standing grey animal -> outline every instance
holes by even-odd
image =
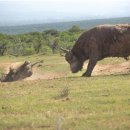
[[[84,32],[78,39],[73,47],[70,51],[66,50],[63,50],[66,52],[65,57],[66,61],[70,64],[70,66],[72,73],[75,73],[82,69],[83,65],[86,60],[89,60],[88,66],[86,72],[82,75],[87,77],[91,76],[91,74],[95,66],[98,61],[103,59],[107,57],[122,57],[126,59],[127,61],[127,58],[130,54],[130,25],[126,24],[118,24],[116,25],[101,25],[93,28],[88,31]]]

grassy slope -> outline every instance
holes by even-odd
[[[46,130],[58,130],[57,126],[58,127],[62,126],[61,130],[124,130],[129,130],[130,128],[130,74],[126,75],[106,76],[97,76],[89,78],[82,78],[78,76],[82,73],[79,73],[75,76],[68,73],[69,77],[50,80],[22,81],[11,83],[1,83],[0,86],[0,129],[11,129],[15,130],[23,129],[27,130],[31,129]],[[41,70],[46,70],[47,73],[52,71],[59,72],[63,72],[69,73],[68,66],[65,62],[63,58],[56,55],[53,56],[38,56],[17,58],[10,58],[6,57],[0,58],[0,61],[3,62],[8,60],[8,62],[21,61],[28,59],[32,61],[44,59],[44,64],[50,64],[54,66],[50,68],[47,68],[49,66],[44,66],[45,68],[41,68]],[[105,64],[108,62],[114,63],[123,62],[122,58],[118,60],[107,59],[100,62],[100,64]],[[68,88],[69,92],[68,97],[60,97],[63,92],[64,88]]]

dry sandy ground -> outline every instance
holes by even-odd
[[[119,74],[124,74],[130,72],[130,61],[125,62],[120,64],[111,64],[103,65],[99,64],[101,65],[98,64],[96,65],[93,71],[92,75],[104,75]],[[83,67],[86,68],[87,68],[87,64]]]
[[[105,65],[97,64],[94,69],[92,74],[93,76],[96,75],[105,75],[118,74],[122,74],[129,73],[130,71],[130,61],[125,62],[120,64],[109,64]],[[37,67],[34,67],[33,70],[33,74],[32,76],[25,79],[26,80],[31,80],[46,79],[51,79],[63,77],[66,77],[66,74],[64,73],[53,72],[43,73],[39,71]],[[8,73],[10,67],[14,67],[14,68],[20,65],[22,63],[20,62],[16,62],[14,63],[2,63],[1,62],[0,67],[4,68],[5,73]],[[87,68],[87,64],[85,64],[84,67],[85,70]]]

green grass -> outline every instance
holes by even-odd
[[[29,60],[34,61],[41,59],[43,59],[45,65],[53,65],[53,68],[42,67],[41,69],[43,72],[45,68],[48,69],[44,72],[63,72],[63,74],[66,69],[66,73],[68,72],[69,77],[49,80],[20,81],[11,83],[1,83],[0,86],[0,129],[5,130],[11,129],[12,130],[46,130],[58,130],[61,124],[61,130],[130,130],[130,75],[128,74],[125,75],[95,76],[88,78],[82,78],[79,76],[81,73],[74,75],[70,74],[68,67],[63,58],[56,55],[52,56],[39,56],[34,55],[29,58]],[[69,92],[68,96],[59,98],[54,98],[61,94],[65,87],[69,88]],[[115,63],[115,59],[105,59],[99,64],[107,64],[106,60],[110,63]],[[8,62],[22,61],[28,57],[21,57],[15,60],[10,58]],[[0,61],[5,61],[1,57]],[[119,63],[124,61],[120,59]]]
[[[3,68],[1,66],[0,68],[0,76],[1,76],[3,72]]]

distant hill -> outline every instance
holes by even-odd
[[[66,30],[70,28],[74,25],[80,26],[83,29],[89,29],[95,26],[102,24],[117,24],[121,23],[124,24],[122,23],[130,24],[130,17],[125,17],[123,18],[115,18],[103,19],[87,20],[80,21],[66,22],[53,23],[39,24],[28,25],[18,26],[6,26],[8,27],[4,26],[0,27],[0,33],[9,34],[19,34],[33,32],[41,32],[45,30],[52,29],[56,29],[60,31]]]

